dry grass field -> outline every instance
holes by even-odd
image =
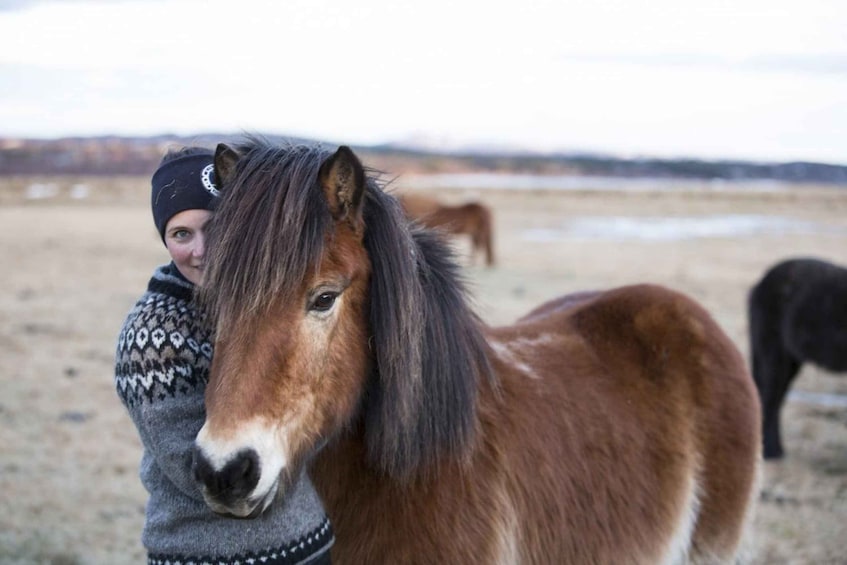
[[[10,178],[0,180],[0,438],[0,563],[112,564],[144,562],[139,540],[145,495],[136,474],[141,452],[133,427],[115,393],[112,380],[114,341],[125,314],[144,287],[154,267],[168,258],[149,217],[147,178],[59,179]],[[814,255],[847,265],[847,188],[797,187],[782,192],[723,187],[719,190],[637,191],[610,190],[526,191],[440,189],[434,194],[448,203],[478,198],[491,207],[495,215],[497,266],[492,269],[469,265],[466,272],[478,312],[488,324],[509,323],[545,299],[572,291],[649,281],[680,289],[704,304],[746,355],[745,293],[770,264],[788,256]],[[755,526],[756,564],[847,563],[847,406],[792,400],[783,411],[787,459],[766,465]],[[793,388],[843,399],[847,392],[847,378],[806,366]],[[463,256],[468,247],[458,240],[457,251]]]

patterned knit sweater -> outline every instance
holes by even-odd
[[[192,303],[193,286],[172,263],[156,269],[145,293],[130,311],[118,337],[115,376],[117,392],[138,430],[144,449],[140,470],[141,480],[149,493],[142,541],[148,552],[148,562],[152,564],[225,563],[297,564],[326,559],[334,539],[332,530],[316,492],[305,473],[283,501],[277,501],[255,520],[242,520],[218,516],[207,507],[191,473],[193,441],[205,420],[204,395],[212,353],[210,337]]]

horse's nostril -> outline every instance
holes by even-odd
[[[192,458],[192,471],[194,479],[199,483],[206,486],[208,488],[213,479],[214,471],[208,460],[204,455],[201,449],[195,445],[193,449]]]
[[[259,456],[253,449],[245,449],[240,451],[225,464],[223,468],[216,470],[200,448],[194,446],[192,469],[195,480],[204,486],[208,495],[221,500],[230,500],[248,497],[258,483],[260,476]]]
[[[233,478],[237,478],[242,477],[249,480],[254,467],[253,460],[255,458],[247,456],[237,460],[235,467],[232,471],[233,473]]]

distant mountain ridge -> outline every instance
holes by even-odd
[[[796,182],[847,184],[847,166],[812,162],[766,163],[748,161],[646,158],[624,158],[608,155],[574,152],[549,154],[522,150],[491,147],[471,149],[455,146],[435,148],[400,142],[353,147],[368,165],[391,175],[472,172],[501,172],[528,174],[563,174],[639,178],[670,178],[742,180],[773,180]],[[106,136],[72,137],[52,139],[0,138],[0,175],[150,175],[168,148],[189,145],[200,145],[212,148],[219,142],[238,142],[244,138],[243,134],[200,133],[195,135],[164,134],[144,137]],[[275,142],[322,144],[332,148],[339,143],[281,135],[260,134],[265,138]]]

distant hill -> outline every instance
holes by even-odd
[[[365,163],[392,176],[413,173],[500,172],[532,174],[563,174],[622,177],[746,180],[775,180],[793,182],[847,184],[847,166],[811,162],[765,163],[738,161],[711,161],[691,159],[663,159],[653,158],[627,159],[606,155],[572,153],[542,154],[515,150],[495,149],[475,150],[456,148],[440,151],[399,144],[353,146]],[[105,136],[38,139],[0,138],[0,175],[150,175],[167,148],[188,145],[202,145],[212,148],[220,141],[235,142],[242,138],[241,134],[204,133],[191,136],[165,134],[146,137]],[[273,135],[265,135],[270,140],[309,143],[320,143],[316,140]],[[322,142],[330,147],[337,144]]]

